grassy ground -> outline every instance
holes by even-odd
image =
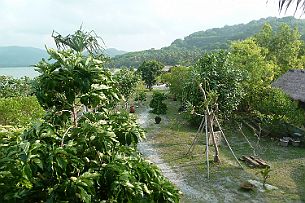
[[[185,194],[182,198],[181,202],[305,202],[305,148],[296,147],[290,146],[286,148],[278,145],[278,141],[267,138],[261,138],[259,145],[256,145],[257,138],[248,130],[244,128],[244,131],[250,141],[255,147],[257,154],[271,165],[270,178],[266,181],[279,189],[262,192],[258,189],[248,192],[240,190],[240,183],[249,180],[256,180],[261,182],[262,179],[259,173],[261,169],[252,169],[243,164],[243,169],[240,168],[226,145],[220,146],[220,152],[221,164],[216,164],[212,163],[214,150],[210,149],[210,179],[207,179],[207,170],[204,151],[205,147],[203,140],[204,135],[200,136],[201,140],[198,141],[191,155],[186,154],[196,134],[197,129],[189,127],[188,123],[183,118],[183,116],[178,113],[179,103],[175,101],[167,100],[168,108],[168,112],[159,125],[152,124],[154,115],[149,115],[148,119],[150,123],[147,126],[147,143],[156,150],[165,163],[169,165],[178,174],[182,174],[183,180],[195,190],[207,195],[207,199],[197,198],[191,194]],[[228,139],[238,158],[244,155],[253,155],[253,151],[238,129],[234,130],[225,130]],[[148,108],[146,103],[139,110],[140,112]]]

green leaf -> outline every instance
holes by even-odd
[[[43,170],[43,163],[39,158],[35,158],[31,160]]]
[[[29,164],[25,164],[25,166],[23,168],[23,174],[26,179],[30,180],[32,177],[32,172],[31,168]]]

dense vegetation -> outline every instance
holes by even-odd
[[[144,159],[137,151],[137,143],[144,138],[144,130],[137,124],[134,116],[125,111],[120,104],[132,100],[142,101],[146,99],[144,84],[150,91],[159,78],[163,66],[160,62],[153,60],[142,61],[137,71],[124,68],[113,74],[105,67],[105,59],[94,33],[79,30],[75,33],[64,37],[59,34],[53,35],[58,49],[47,49],[48,60],[43,59],[35,66],[41,74],[34,81],[24,78],[19,80],[8,77],[0,77],[0,146],[0,202],[160,202],[179,202],[179,191],[161,173],[158,168]],[[190,122],[195,125],[199,124],[198,116],[203,114],[206,106],[217,113],[223,122],[229,121],[235,127],[237,123],[249,121],[267,129],[269,134],[280,136],[287,130],[286,125],[298,127],[303,126],[305,121],[304,110],[279,89],[272,88],[272,82],[290,69],[303,69],[305,64],[304,42],[299,31],[285,24],[273,27],[266,23],[259,32],[242,40],[232,41],[225,50],[211,51],[202,55],[200,53],[208,48],[200,48],[196,42],[198,35],[194,35],[183,41],[172,43],[177,49],[196,50],[201,57],[189,66],[175,66],[169,72],[162,75],[161,80],[168,83],[172,97],[180,102]],[[168,108],[164,101],[167,98],[163,92],[154,91],[149,104],[154,114],[165,114]],[[195,59],[179,55],[186,60],[190,62]],[[207,99],[205,99],[199,87],[204,89]],[[163,55],[168,60],[173,60],[167,55]],[[287,20],[296,21],[292,18],[283,18]],[[236,32],[225,27],[231,33]],[[251,23],[256,26],[256,21]]]
[[[210,100],[216,100],[218,104],[216,109],[223,119],[234,118],[241,116],[241,120],[245,120],[244,116],[255,120],[265,127],[274,135],[280,135],[287,133],[286,124],[291,124],[297,126],[301,126],[305,123],[304,110],[299,107],[297,102],[293,101],[281,91],[271,87],[272,82],[288,70],[293,69],[303,68],[305,64],[304,57],[304,41],[301,40],[299,31],[284,24],[275,30],[267,23],[256,35],[241,41],[234,41],[230,46],[228,51],[216,51],[208,53],[201,57],[195,65],[187,68],[183,67],[176,67],[172,68],[171,73],[162,78],[168,81],[171,93],[186,105],[191,106],[191,110],[202,114],[206,102],[199,89],[199,84],[203,84],[205,91],[211,96]],[[191,123],[198,123],[197,116],[193,115],[191,118]]]
[[[136,145],[144,136],[144,132],[129,113],[117,111],[114,107],[120,101],[119,92],[111,73],[103,67],[104,57],[92,49],[99,48],[96,40],[91,38],[91,32],[84,32],[79,30],[74,34],[63,37],[59,34],[55,39],[59,50],[47,49],[49,60],[42,60],[36,66],[41,75],[35,80],[34,91],[39,102],[47,113],[43,120],[35,122],[22,133],[13,131],[2,131],[0,135],[1,146],[0,151],[0,202],[7,202],[143,202],[179,202],[179,191],[168,181],[154,165],[143,159],[136,149]],[[91,54],[83,55],[84,51]]]
[[[230,45],[230,41],[243,40],[259,32],[265,23],[270,24],[274,30],[277,30],[283,22],[291,27],[298,27],[299,31],[302,35],[301,39],[305,39],[305,21],[302,19],[296,19],[293,17],[287,17],[281,18],[269,17],[269,18],[251,21],[247,24],[242,24],[230,26],[225,26],[222,28],[215,28],[197,32],[190,35],[182,39],[175,40],[170,46],[157,50],[154,49],[136,52],[132,52],[119,56],[113,58],[109,65],[111,67],[119,67],[123,66],[130,67],[138,67],[143,61],[156,60],[166,65],[191,65],[197,61],[204,52],[220,49],[227,49]]]
[[[38,120],[44,116],[44,111],[39,104],[36,98],[31,95],[33,94],[32,83],[33,81],[26,77],[20,79],[16,79],[11,77],[4,76],[0,76],[0,125],[8,125],[21,126],[25,126],[36,120]]]

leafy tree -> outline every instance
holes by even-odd
[[[142,79],[145,83],[148,89],[149,88],[151,90],[153,85],[157,83],[156,82],[157,76],[161,75],[161,71],[163,67],[163,65],[157,61],[147,61],[149,62],[144,61],[138,69],[137,71],[140,72]]]
[[[256,36],[255,34],[255,39],[260,47],[264,47],[267,51],[267,55],[266,56],[267,60],[271,61],[279,67],[276,73],[277,77],[285,73],[290,69],[298,69],[303,68],[304,62],[301,56],[301,48],[303,43],[300,39],[300,34],[296,28],[292,29],[286,24],[282,24],[276,32],[272,30],[271,26],[267,24],[263,28]]]
[[[179,66],[171,68],[171,72],[167,74],[169,74],[168,80],[170,92],[179,100],[182,100],[183,96],[183,84],[185,84],[189,79],[190,73],[190,68],[181,66]]]
[[[54,31],[53,30],[52,36],[54,39],[56,45],[59,50],[71,49],[77,52],[83,53],[82,52],[86,51],[90,54],[95,56],[96,57],[100,57],[104,58],[103,52],[102,52],[104,49],[100,44],[98,40],[99,38],[102,42],[103,41],[100,37],[96,35],[96,34],[93,30],[89,32],[83,31],[81,26],[80,29],[75,32],[74,34],[70,34],[66,36],[62,36],[62,35]]]
[[[213,52],[205,54],[190,71],[189,79],[184,86],[184,100],[188,102],[195,107],[195,112],[203,113],[204,109],[204,100],[201,92],[199,89],[199,84],[202,83],[204,87],[208,94],[210,92],[217,95],[217,101],[219,105],[219,109],[221,114],[225,117],[229,117],[232,111],[236,110],[244,94],[241,85],[244,76],[240,70],[234,67],[229,59],[230,54],[226,52],[221,51],[219,52]]]
[[[281,120],[287,123],[293,124],[298,126],[302,126],[304,123],[305,118],[304,111],[300,108],[299,107],[297,102],[295,101],[291,101],[291,98],[287,95],[281,90],[280,89],[266,88],[265,90],[257,94],[261,101],[254,104],[255,111],[259,112],[259,116],[265,118],[269,117],[269,119],[274,120]]]
[[[125,68],[123,68],[116,72],[114,76],[114,80],[116,81],[119,92],[124,98],[126,102],[126,106],[128,103],[128,101],[133,93],[135,92],[137,84],[138,83],[140,79],[138,75],[138,74],[135,73],[135,71]]]
[[[271,81],[273,81],[276,69],[273,63],[266,60],[266,56],[267,50],[258,46],[253,38],[249,38],[243,41],[237,41],[232,43],[230,49],[231,54],[229,59],[233,64],[233,66],[243,72],[245,77],[241,84],[245,94],[243,99],[242,106],[243,110],[246,110],[261,100],[257,97],[258,93],[262,91],[266,88],[270,87]]]
[[[286,68],[282,68],[289,65],[277,59],[284,51],[288,47],[293,47],[294,46],[288,43],[293,43],[297,44],[296,41],[282,40],[283,36],[286,35],[290,36],[290,34],[284,34],[281,29],[287,29],[286,25],[277,31],[282,34],[274,33],[269,25],[265,25],[261,32],[256,35],[255,38],[249,38],[243,41],[232,42],[230,49],[231,53],[230,59],[236,69],[237,67],[246,76],[242,82],[242,87],[245,92],[245,95],[242,100],[239,110],[255,118],[260,118],[254,120],[261,122],[263,127],[268,129],[268,131],[275,135],[279,135],[279,133],[286,132],[286,124],[289,123],[298,126],[302,125],[304,122],[304,114],[297,104],[281,91],[271,88],[271,84],[275,77]],[[296,62],[302,59],[296,58],[288,53],[287,57],[294,58]],[[274,50],[274,47],[278,47],[279,53]],[[280,43],[284,47],[279,47]],[[291,50],[289,48],[285,51]],[[299,52],[296,50],[295,54]]]

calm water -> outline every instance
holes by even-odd
[[[32,78],[33,78],[39,75],[39,73],[33,69],[35,68],[33,67],[12,67],[6,68],[4,67],[0,67],[0,75],[12,76],[12,77],[16,78],[20,78],[26,76]]]

